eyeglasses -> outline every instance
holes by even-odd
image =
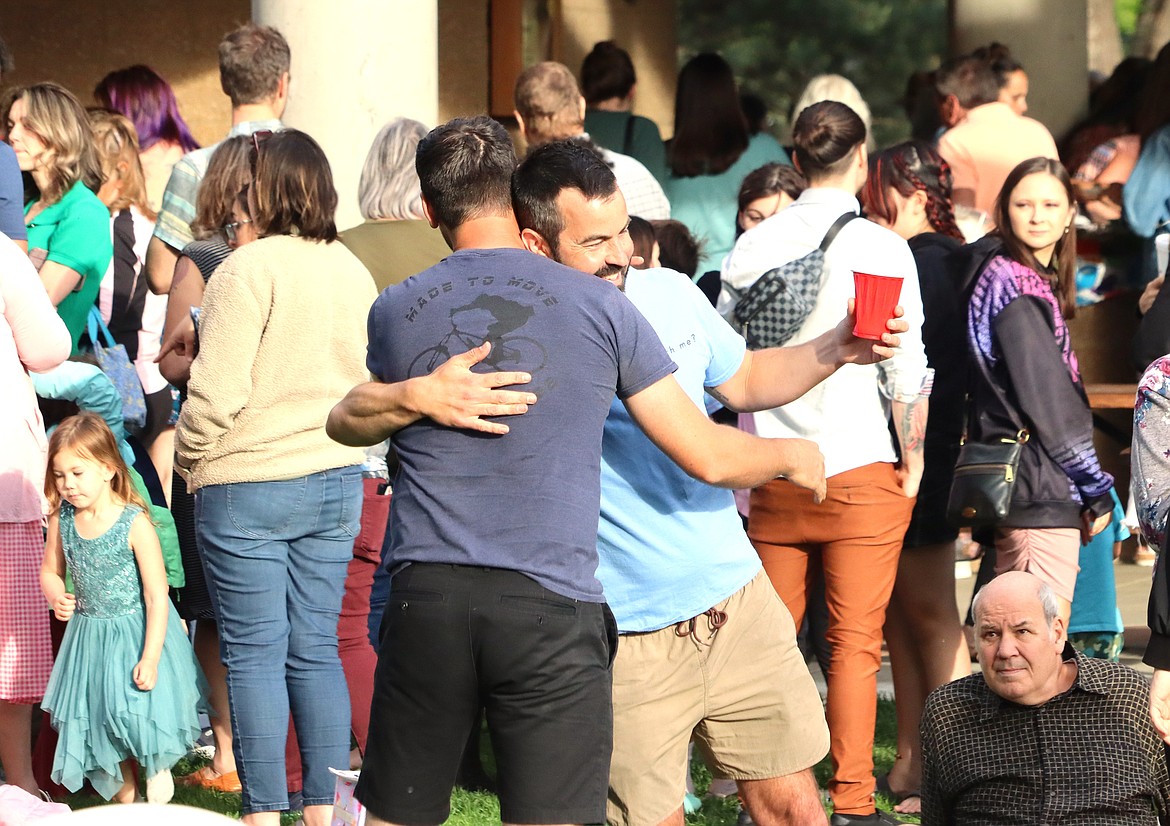
[[[239,243],[239,228],[244,225],[252,223],[252,219],[244,219],[244,220],[232,222],[224,225],[222,228],[229,243]]]
[[[257,163],[261,146],[274,135],[273,130],[260,130],[251,134],[252,147],[250,151],[249,159],[253,178],[255,178]]]

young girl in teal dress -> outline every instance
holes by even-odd
[[[131,803],[138,797],[132,764],[136,762],[145,770],[148,801],[166,803],[174,792],[170,770],[200,735],[198,720],[202,682],[191,646],[167,595],[167,582],[158,538],[107,424],[96,414],[84,413],[64,420],[50,439],[45,493],[52,507],[41,577],[42,590],[57,618],[69,623],[42,703],[59,735],[51,779],[76,792],[87,779],[104,798]],[[66,569],[73,579],[74,594],[66,590]]]

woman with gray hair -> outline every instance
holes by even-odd
[[[429,130],[420,122],[407,118],[397,118],[386,124],[377,134],[368,153],[359,182],[359,206],[365,222],[341,233],[341,241],[370,270],[379,291],[431,266],[444,258],[450,250],[440,233],[427,222],[422,210],[421,189],[414,162],[417,145]]]

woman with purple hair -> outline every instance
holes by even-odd
[[[139,64],[108,73],[95,87],[94,97],[99,105],[123,115],[132,121],[137,132],[140,146],[139,158],[145,175],[148,203],[152,209],[158,209],[173,166],[185,154],[199,147],[179,111],[177,100],[171,87],[160,75],[148,66]]]

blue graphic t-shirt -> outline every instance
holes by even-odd
[[[713,487],[690,477],[645,436],[620,402],[613,402],[605,425],[602,456],[602,506],[598,531],[599,575],[620,632],[652,631],[698,615],[745,586],[762,566],[745,533],[730,490]],[[701,291],[685,276],[667,269],[630,270],[625,295],[645,315],[678,366],[675,377],[697,407],[705,409],[705,387],[715,387],[730,379],[742,365],[746,348],[743,339],[718,315]]]
[[[525,415],[506,419],[511,433],[501,436],[445,428],[426,418],[400,431],[392,438],[400,460],[384,554],[391,568],[406,562],[436,562],[516,570],[565,597],[596,602],[604,598],[596,576],[601,434],[612,399],[632,396],[676,369],[647,321],[614,286],[521,249],[459,250],[432,268],[384,291],[370,310],[367,366],[374,376],[387,383],[427,374],[449,358],[490,340],[493,350],[477,370],[525,370],[534,376],[528,388],[540,399]]]

